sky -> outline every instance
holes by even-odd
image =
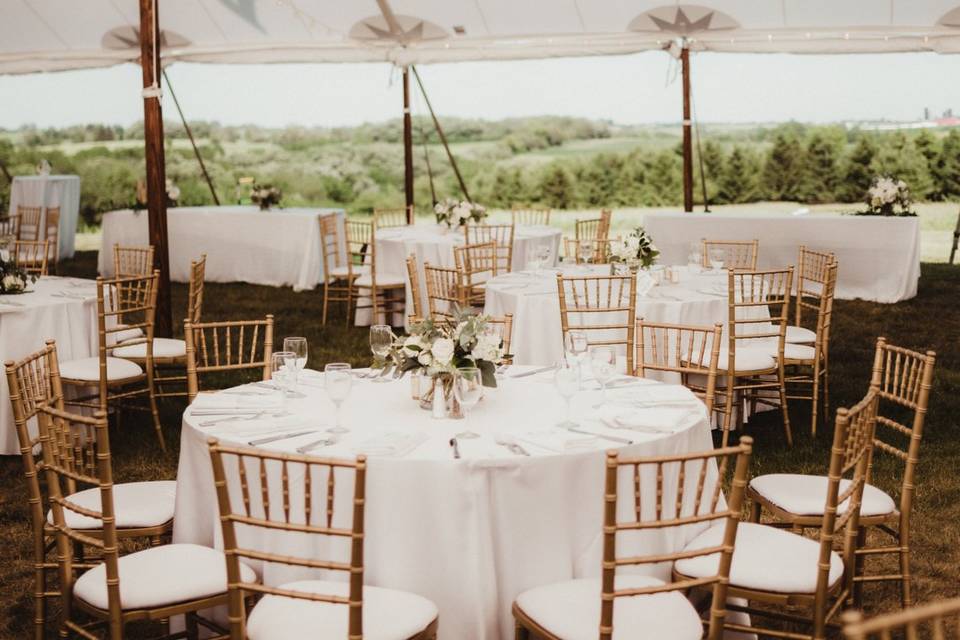
[[[960,57],[927,53],[819,56],[702,53],[690,56],[695,115],[703,122],[768,122],[779,121],[832,122],[876,119],[919,120],[926,106],[936,115],[949,107],[960,113]],[[662,51],[627,56],[446,64],[419,67],[426,90],[439,115],[490,119],[549,114],[602,119],[624,124],[678,122],[682,105],[678,64]],[[207,65],[179,63],[168,68],[169,79],[189,120],[215,120],[228,124],[347,126],[399,117],[402,107],[400,72],[385,64],[269,65]],[[20,76],[0,76],[0,127],[11,128],[30,123],[42,127],[89,123],[130,124],[142,118],[140,67],[125,65],[113,68]],[[164,100],[165,119],[178,117],[168,94]],[[426,113],[426,108],[414,91],[413,113]]]

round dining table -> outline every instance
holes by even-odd
[[[513,313],[512,354],[516,364],[545,365],[559,361],[564,356],[557,279],[558,272],[570,276],[611,275],[610,264],[599,265],[564,265],[556,269],[529,270],[500,275],[487,281],[484,313],[497,318]],[[665,277],[655,286],[638,286],[636,317],[652,322],[708,326],[718,323],[726,324],[728,318],[727,273],[684,266],[671,268],[679,274],[679,282],[669,283]]]
[[[0,295],[0,353],[4,361],[21,359],[43,348],[47,339],[56,339],[58,356],[61,361],[92,357],[97,354],[98,337],[96,301],[96,282],[89,279],[43,276],[29,285],[27,293]],[[20,453],[6,378],[4,375],[0,384],[0,455],[15,455]],[[28,426],[32,431],[36,427],[34,421]]]
[[[554,383],[555,370],[509,365],[476,406],[461,419],[435,418],[412,398],[411,376],[379,383],[354,370],[351,393],[342,407],[341,423],[347,432],[333,435],[334,406],[324,391],[323,373],[303,371],[293,397],[282,398],[265,382],[199,396],[183,415],[174,541],[222,547],[216,498],[207,439],[289,453],[317,440],[336,440],[310,450],[310,455],[350,459],[360,454],[367,455],[364,567],[365,584],[414,592],[432,600],[440,608],[439,638],[454,640],[506,640],[513,637],[512,602],[523,590],[552,582],[600,575],[601,565],[605,451],[614,448],[628,456],[657,456],[709,450],[713,447],[704,404],[684,387],[624,376],[610,382],[603,395],[584,364],[582,390],[573,398],[570,415],[577,424],[576,432],[557,426],[567,413]],[[240,544],[278,553],[344,561],[323,554],[349,551],[293,532],[254,532],[240,528]],[[702,525],[654,530],[618,543],[620,553],[654,554],[677,550],[702,530]],[[338,579],[337,574],[255,563],[261,579],[271,586],[303,578]],[[676,481],[643,485],[643,500],[652,500],[660,489],[667,505],[676,502]],[[352,499],[352,479],[337,479],[336,501]],[[259,472],[249,471],[251,508],[257,510]],[[633,490],[625,487],[620,511],[633,514]],[[240,492],[235,464],[227,484],[234,500]],[[670,568],[650,565],[642,570],[667,579]],[[322,500],[328,488],[317,482],[312,494]],[[313,518],[326,517],[326,507],[312,510]]]

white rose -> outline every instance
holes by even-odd
[[[501,358],[500,347],[500,340],[498,336],[492,335],[482,335],[478,337],[477,342],[471,353],[474,360],[483,360],[491,362],[496,362]]]
[[[403,352],[406,357],[416,357],[422,350],[422,346],[419,336],[409,336],[404,340],[403,347]],[[412,349],[409,347],[420,347],[420,349]]]
[[[180,190],[177,186],[173,186],[167,190],[168,197],[172,200],[178,200],[181,194]]]
[[[3,278],[3,285],[4,289],[9,290],[17,289],[21,287],[22,283],[21,279],[17,276],[13,274],[9,274]]]
[[[449,364],[453,357],[455,349],[455,345],[452,339],[446,338],[440,338],[435,340],[431,348],[434,360],[440,365],[445,365]]]
[[[418,363],[424,366],[429,366],[433,363],[433,358],[430,351],[421,351],[417,357]]]

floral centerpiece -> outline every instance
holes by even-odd
[[[252,189],[251,196],[252,203],[258,204],[261,210],[268,210],[274,206],[279,205],[282,198],[282,192],[277,188],[270,185],[257,185],[255,184]]]
[[[867,209],[856,213],[858,215],[889,216],[916,216],[915,212],[911,210],[912,202],[908,186],[903,180],[899,180],[889,176],[879,176],[874,181],[872,185],[868,190],[865,199]]]
[[[649,234],[641,227],[636,227],[627,237],[622,240],[610,242],[611,262],[622,262],[630,266],[632,271],[636,271],[639,267],[648,268],[654,264],[660,253]]]
[[[167,179],[165,185],[165,189],[168,207],[174,207],[178,206],[178,202],[181,195],[181,192],[179,188],[171,179]]]
[[[3,242],[0,242],[0,294],[16,294],[25,292],[29,283],[36,281],[36,276],[30,275],[17,266],[14,260],[11,259],[9,251]]]
[[[454,198],[446,198],[436,204],[434,208],[437,224],[446,224],[448,228],[454,226],[462,226],[471,222],[482,223],[488,215],[486,209],[481,205],[464,200],[458,200]]]

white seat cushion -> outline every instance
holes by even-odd
[[[347,277],[351,273],[351,269],[345,265],[343,266],[336,266],[330,269],[329,275],[340,278]],[[354,275],[360,275],[369,273],[369,265],[355,265],[351,268]]]
[[[183,358],[186,354],[184,341],[179,339],[159,338],[154,338],[153,343],[153,356],[157,358]],[[146,358],[146,343],[142,342],[131,346],[119,346],[112,351],[112,355],[119,358],[133,358],[142,359]]]
[[[813,594],[816,590],[819,550],[819,542],[784,530],[760,524],[744,522],[739,524],[730,574],[730,586],[735,587],[781,593]],[[719,560],[718,554],[678,560],[674,566],[678,572],[686,576],[698,578],[716,574]],[[700,549],[722,544],[725,524],[720,524],[709,528],[692,540],[683,550]],[[844,566],[841,557],[835,552],[831,552],[829,582],[831,586],[843,577]]]
[[[100,380],[99,367],[99,359],[95,357],[68,361],[60,363],[61,378],[95,382]],[[106,360],[108,381],[125,379],[140,376],[144,372],[139,365],[131,361],[109,356]]]
[[[142,337],[145,335],[141,328],[137,327],[138,328],[124,329],[108,335],[109,339],[116,343],[120,343]]]
[[[171,544],[151,548],[120,557],[118,562],[120,599],[123,610],[159,607],[218,595],[227,592],[226,558],[222,552],[206,547],[190,544]],[[106,582],[106,569],[103,563],[79,576],[74,587],[74,596],[99,609],[107,609],[109,605]],[[241,577],[243,581],[252,582],[256,579],[255,571],[241,563]]]
[[[786,360],[799,360],[810,361],[814,360],[816,353],[815,347],[803,344],[785,343],[784,356]],[[777,351],[774,348],[774,353]]]
[[[768,349],[761,347],[738,347],[735,356],[735,364],[737,371],[757,371],[773,369],[776,365],[776,359],[768,353]],[[726,345],[721,345],[718,361],[718,371],[727,371],[729,367],[729,355]],[[708,349],[703,355],[701,365],[709,366],[711,354]],[[699,350],[695,355],[699,355]]]
[[[405,279],[403,276],[386,272],[382,273],[376,273],[376,283],[378,287],[386,287],[401,286],[405,285]],[[370,273],[366,273],[353,281],[356,285],[361,287],[365,286],[370,287],[372,282]]]
[[[814,343],[816,339],[816,333],[809,329],[802,327],[792,325],[788,325],[786,332],[786,342],[799,344]]]
[[[247,624],[247,635],[250,640],[304,640],[305,630],[309,630],[308,636],[315,638],[348,638],[348,605],[315,602],[299,599],[268,595],[260,600],[250,613]],[[363,587],[363,640],[405,640],[427,628],[438,617],[438,611],[433,602],[418,595],[407,592],[368,586]],[[344,582],[312,581],[299,581],[281,585],[281,589],[342,596],[349,596],[349,585]]]
[[[128,528],[151,527],[164,524],[173,518],[176,493],[176,481],[148,481],[116,484],[113,488],[113,496],[117,528]],[[96,511],[101,511],[100,488],[92,488],[70,495],[67,499],[73,503],[85,508]],[[75,529],[102,529],[102,521],[79,514],[68,509],[64,509],[64,517],[67,525]],[[53,513],[48,511],[47,521],[53,524]]]
[[[770,502],[784,510],[795,515],[808,516],[821,515],[824,511],[828,481],[826,476],[794,474],[767,474],[753,478],[749,484],[751,488]],[[880,516],[894,513],[897,507],[895,501],[886,493],[877,487],[867,484],[864,488],[860,516]],[[850,480],[842,479],[840,485],[841,494],[849,488]],[[838,513],[844,513],[850,501],[846,500],[838,506]]]
[[[516,600],[517,606],[530,618],[546,630],[564,640],[596,640],[599,635],[601,600],[601,584],[599,579],[578,579],[533,588],[519,595]],[[613,639],[638,638],[660,638],[673,640],[698,639],[703,636],[703,627],[695,608],[679,591],[658,594],[616,598],[614,602]],[[649,587],[663,585],[663,581],[649,576],[633,575],[616,575],[615,585],[616,589]]]

